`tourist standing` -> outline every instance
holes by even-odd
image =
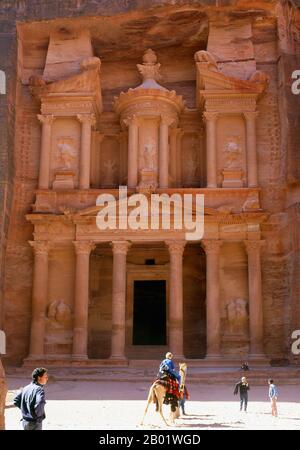
[[[242,411],[244,404],[244,411],[247,412],[248,396],[248,391],[250,388],[249,384],[245,376],[240,379],[242,380],[235,384],[234,395],[237,395],[239,391],[240,395],[240,411]]]
[[[36,368],[32,373],[32,382],[21,390],[14,399],[14,405],[21,409],[23,430],[42,430],[42,421],[46,418],[44,408],[46,403],[45,398],[44,387],[48,380],[47,370],[44,368]]]
[[[269,387],[269,397],[271,404],[271,408],[272,416],[277,417],[278,417],[277,405],[278,391],[277,387],[274,383],[273,379],[269,379],[268,381]]]

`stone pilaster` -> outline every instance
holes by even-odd
[[[91,127],[96,123],[95,114],[78,114],[77,117],[82,124],[81,137],[80,165],[79,174],[79,189],[90,189],[90,178],[91,144]]]
[[[217,188],[217,146],[216,137],[217,125],[217,121],[219,114],[218,112],[204,112],[203,114],[206,124],[206,128],[207,162],[207,188]]]
[[[257,160],[256,137],[256,118],[259,112],[245,112],[244,115],[246,122],[246,128],[247,150],[247,167],[248,183],[248,187],[258,187],[258,173]]]
[[[113,281],[112,304],[112,330],[111,353],[111,359],[125,359],[125,322],[126,300],[126,255],[131,244],[127,241],[112,241],[113,259]]]
[[[129,130],[128,131],[128,179],[127,184],[129,188],[135,188],[138,183],[138,125],[138,121],[135,115],[124,120],[125,125],[127,125]]]
[[[91,241],[73,241],[76,254],[75,290],[74,309],[73,332],[73,346],[72,357],[75,359],[87,359],[88,326],[88,315],[89,293],[89,267],[90,253],[96,247]]]
[[[262,293],[261,270],[261,264],[260,253],[264,241],[258,240],[246,240],[244,242],[248,257],[248,278],[249,300],[249,317],[250,339],[250,357],[264,357],[263,342],[263,314]]]
[[[201,242],[206,254],[206,290],[207,332],[207,357],[215,358],[216,357],[220,357],[221,339],[220,324],[221,326],[220,296],[219,264],[220,258],[220,249],[222,244],[222,240],[210,240],[206,239]]]
[[[169,182],[169,145],[168,141],[169,137],[169,126],[171,122],[169,118],[162,116],[159,128],[159,188],[168,188]]]
[[[183,254],[186,241],[173,241],[166,241],[170,256],[170,288],[169,311],[169,347],[173,354],[178,358],[183,358],[183,283],[183,273],[182,269],[183,263]]]
[[[54,119],[54,115],[44,115],[38,114],[38,118],[42,125],[41,151],[40,156],[39,174],[38,189],[49,189],[50,169],[51,144],[52,128],[52,124]]]
[[[32,302],[31,327],[29,358],[36,359],[43,358],[44,354],[45,323],[45,316],[48,299],[48,258],[50,247],[49,241],[29,241],[29,243],[32,247],[34,252],[34,268],[33,281]]]

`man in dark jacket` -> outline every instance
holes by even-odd
[[[21,409],[22,415],[22,424],[24,430],[42,430],[42,421],[46,418],[44,409],[45,405],[45,399],[44,386],[48,380],[47,370],[44,368],[36,368],[32,373],[32,382],[21,390],[14,399],[14,405]]]
[[[243,405],[244,403],[244,409],[245,413],[247,411],[248,395],[248,391],[250,388],[250,387],[247,381],[246,377],[242,377],[240,382],[238,382],[235,386],[234,393],[235,395],[238,394],[238,390],[240,393],[240,411],[242,411]]]

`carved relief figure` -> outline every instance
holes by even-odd
[[[59,151],[59,159],[61,164],[60,169],[70,169],[74,168],[74,163],[76,159],[77,154],[75,146],[74,139],[69,137],[64,137],[59,139],[58,140],[57,147]]]
[[[242,164],[241,157],[242,151],[240,143],[241,138],[239,137],[241,136],[228,136],[226,139],[224,147],[225,159],[225,167],[230,169],[235,168],[240,168]]]
[[[229,334],[245,334],[246,330],[248,317],[247,308],[247,301],[244,299],[236,299],[231,301],[226,305],[227,321],[227,325]]]
[[[116,177],[117,169],[117,165],[115,161],[111,159],[109,159],[105,161],[103,165],[105,170],[104,170],[102,175],[103,185],[110,186],[114,186],[116,183],[115,179]]]
[[[155,146],[155,144],[153,140],[149,140],[144,146],[143,161],[143,168],[147,170],[154,170],[154,160],[156,151]]]
[[[48,312],[47,317],[51,322],[51,323],[55,328],[66,327],[70,326],[71,322],[71,310],[69,306],[62,300],[55,300],[50,303],[48,307]]]
[[[209,64],[208,65],[208,67],[211,71],[215,71],[218,72],[217,62],[216,61],[212,54],[207,51],[202,50],[195,52],[194,58],[196,62],[205,63]]]
[[[253,191],[248,194],[247,198],[242,207],[242,210],[245,211],[251,211],[260,209],[258,194],[257,192]]]

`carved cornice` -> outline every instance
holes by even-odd
[[[182,257],[186,243],[186,241],[182,240],[166,240],[165,243],[168,247],[168,248],[170,255],[181,255]]]
[[[131,245],[132,245],[131,242],[127,241],[112,241],[110,244],[112,248],[114,256],[115,254],[119,254],[126,255]]]
[[[83,254],[89,255],[91,251],[95,249],[96,246],[94,242],[90,241],[73,241],[73,242],[75,249],[76,255]]]
[[[204,249],[206,254],[219,253],[221,247],[223,243],[223,241],[222,240],[212,239],[203,239],[201,242],[201,244]]]
[[[51,247],[51,243],[48,241],[28,241],[31,246],[32,247],[35,254],[36,255],[44,255],[48,256],[49,251]]]

